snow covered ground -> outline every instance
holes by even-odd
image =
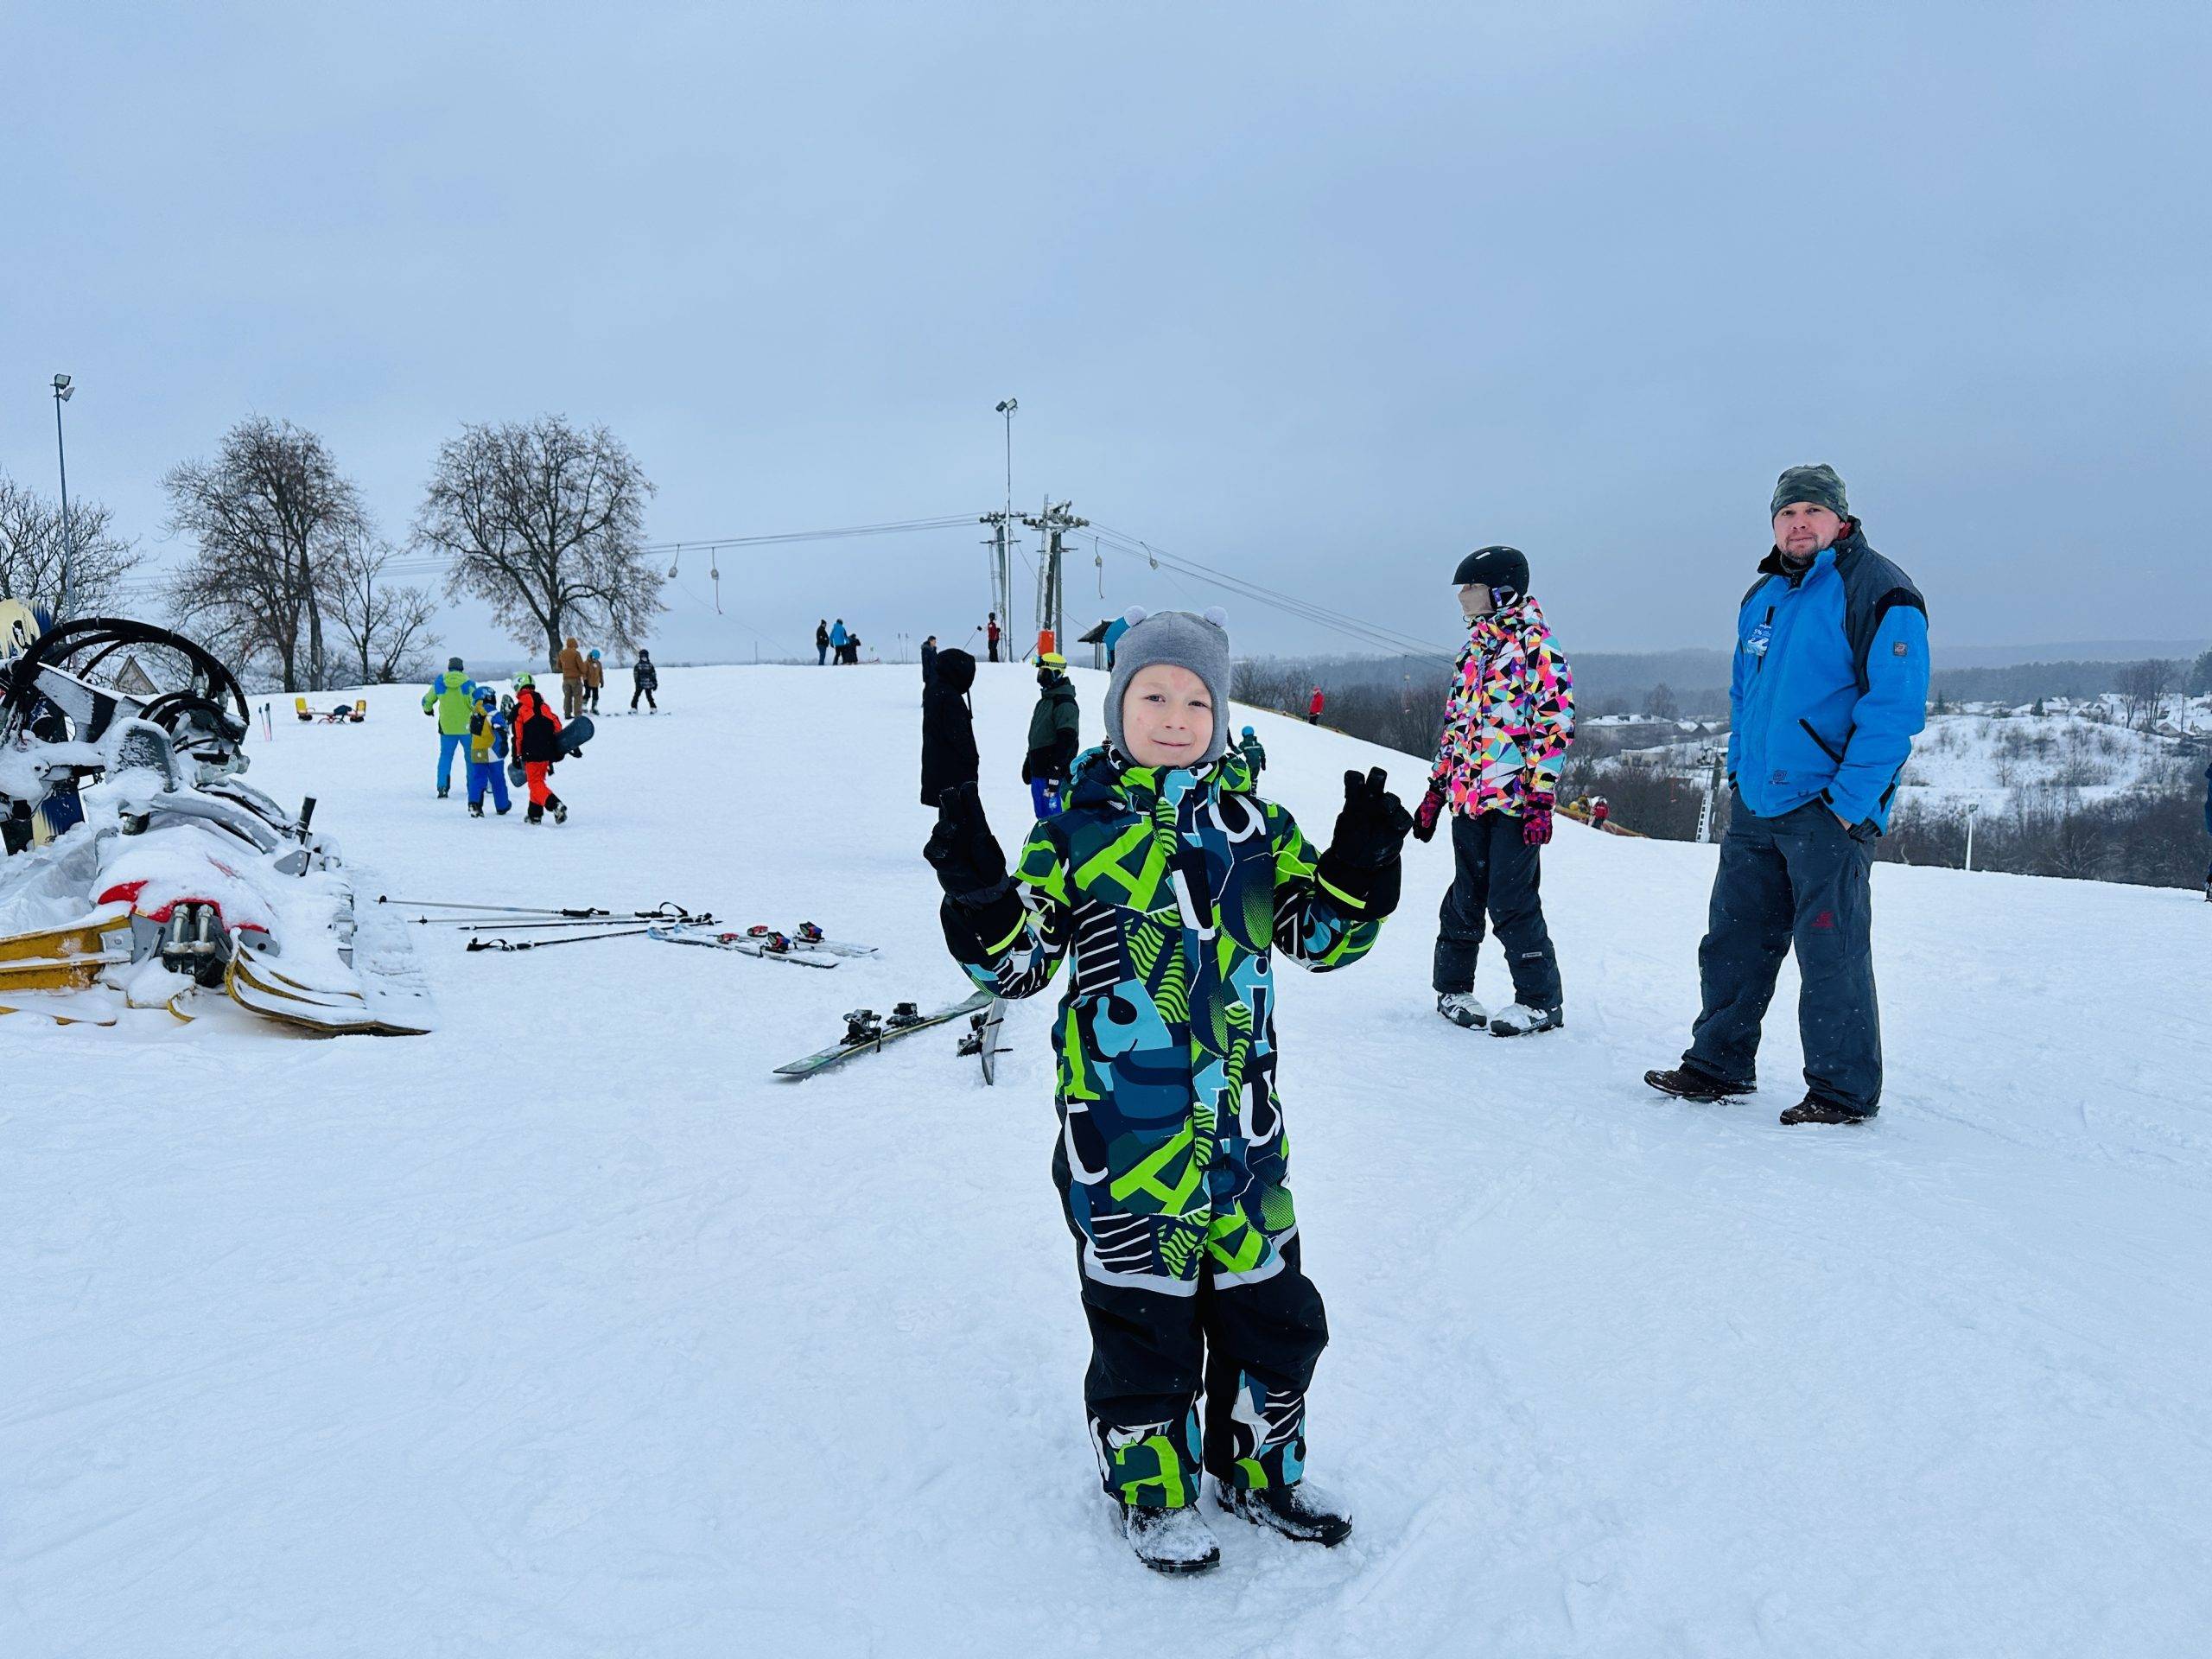
[[[917,789],[913,669],[671,671],[658,720],[614,718],[557,783],[576,815],[561,830],[471,820],[431,795],[432,731],[406,690],[376,690],[362,728],[278,727],[251,779],[284,799],[311,792],[372,893],[520,904],[687,902],[741,923],[815,921],[885,950],[826,974],[632,939],[519,956],[468,956],[440,929],[416,929],[443,1024],[428,1039],[316,1040],[149,1014],[108,1031],[1,1020],[0,1656],[683,1656],[1205,1651],[1225,1655],[2165,1655],[2202,1650],[2211,1618],[2212,909],[2192,894],[1882,865],[1874,873],[1891,1090],[1879,1122],[1856,1131],[1783,1130],[1797,1056],[1786,976],[1755,1101],[1703,1109],[1659,1102],[1638,1081],[1685,1039],[1713,849],[1559,830],[1545,886],[1567,983],[1568,1028],[1516,1044],[1452,1029],[1430,1013],[1426,973],[1445,847],[1412,847],[1406,907],[1367,963],[1282,985],[1283,1073],[1308,1268],[1328,1299],[1334,1338],[1312,1395],[1312,1471],[1356,1503],[1355,1538],[1321,1554],[1224,1522],[1224,1567],[1192,1583],[1145,1575],[1111,1529],[1080,1428],[1084,1339],[1070,1248],[1046,1173],[1052,1135],[1043,1006],[1018,1008],[995,1090],[936,1033],[797,1086],[766,1074],[835,1034],[844,1008],[962,993],[938,939]],[[1262,714],[1270,789],[1325,841],[1345,766],[1415,762]],[[977,701],[993,819],[1009,843],[1026,826],[1018,756],[1033,682],[1012,668],[984,671]]]

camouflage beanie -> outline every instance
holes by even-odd
[[[1784,507],[1795,503],[1805,503],[1824,508],[1846,519],[1851,517],[1843,481],[1832,467],[1824,463],[1796,466],[1783,471],[1777,481],[1770,510],[1770,518],[1779,515]]]

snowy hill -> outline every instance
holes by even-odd
[[[312,1041],[151,1014],[109,1032],[0,1020],[0,1219],[8,1380],[0,1414],[0,1655],[994,1655],[1150,1651],[1178,1630],[1218,1654],[2147,1655],[2197,1651],[2212,1618],[2212,1326],[2202,1279],[2212,1249],[2212,906],[2171,892],[1878,865],[1873,876],[1891,1089],[1878,1123],[1856,1131],[1783,1130],[1798,1060],[1787,971],[1755,1100],[1720,1109],[1660,1103],[1638,1080],[1685,1041],[1713,849],[1559,829],[1544,887],[1567,983],[1567,1029],[1514,1044],[1450,1028],[1430,1012],[1427,969],[1446,848],[1410,847],[1406,904],[1370,960],[1333,976],[1281,974],[1282,1073],[1307,1268],[1328,1300],[1333,1338],[1312,1394],[1313,1475],[1352,1499],[1359,1530],[1326,1554],[1224,1524],[1224,1569],[1188,1584],[1145,1575],[1111,1529],[1082,1433],[1083,1319],[1047,1164],[1053,1138],[1044,1005],[1019,1007],[996,1090],[935,1032],[803,1085],[772,1084],[769,1069],[834,1037],[845,1008],[958,996],[921,847],[913,669],[669,671],[658,719],[615,718],[557,784],[576,814],[563,829],[471,820],[432,796],[433,731],[405,688],[374,690],[361,728],[277,726],[251,780],[287,800],[311,792],[372,893],[521,905],[682,903],[880,943],[883,956],[823,974],[633,938],[519,956],[469,956],[442,929],[416,929],[442,1022],[430,1038]],[[1277,716],[1251,713],[1271,755],[1265,785],[1325,842],[1346,766],[1382,764],[1410,794],[1418,763]],[[976,697],[991,817],[1009,845],[1027,823],[1018,766],[1033,679],[987,667]],[[1082,674],[1087,734],[1097,731],[1100,677]],[[1478,988],[1506,998],[1494,956]]]

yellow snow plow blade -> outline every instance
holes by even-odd
[[[131,960],[127,946],[128,912],[72,924],[65,927],[0,937],[0,992],[67,991],[86,988],[95,983],[103,967]],[[121,943],[111,937],[120,932],[127,936]]]

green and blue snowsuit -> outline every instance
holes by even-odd
[[[1053,1168],[1078,1254],[1083,1299],[1094,1339],[1085,1398],[1105,1490],[1128,1503],[1173,1508],[1195,1500],[1201,1465],[1228,1484],[1253,1487],[1295,1483],[1303,1469],[1305,1391],[1327,1335],[1319,1295],[1300,1271],[1277,1071],[1272,965],[1275,951],[1318,971],[1348,966],[1368,953],[1396,895],[1396,866],[1365,895],[1332,887],[1289,812],[1253,794],[1249,770],[1235,753],[1202,773],[1139,767],[1097,748],[1079,760],[1065,810],[1035,824],[1013,875],[1022,908],[1010,935],[983,940],[957,904],[944,908],[947,941],[976,985],[1008,999],[1041,992],[1066,961],[1069,978],[1054,1026],[1060,1135]],[[1192,1404],[1202,1386],[1207,1400],[1204,1440]]]

